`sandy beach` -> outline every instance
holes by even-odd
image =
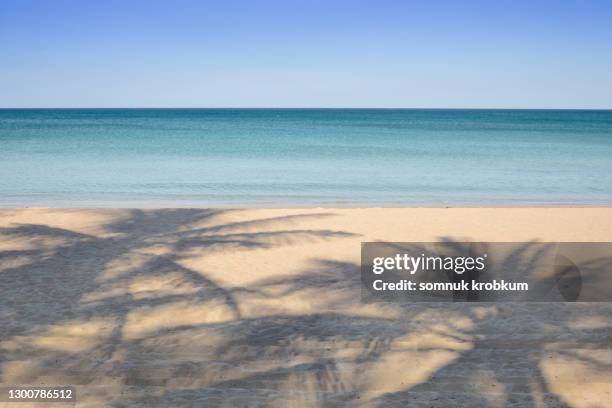
[[[361,304],[359,274],[361,241],[612,241],[612,208],[461,208],[279,209],[0,209],[0,384],[76,385],[79,407],[120,406],[164,407],[171,406],[241,407],[402,406],[536,407],[541,406],[606,407],[612,404],[612,305],[607,303],[575,304]]]
[[[156,408],[612,408],[612,1],[577,2],[483,1],[186,1],[78,1],[2,0],[0,8],[0,142],[0,407]]]

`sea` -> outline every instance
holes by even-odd
[[[612,110],[470,110],[436,109],[0,109],[0,207],[290,207],[481,206],[612,205]]]

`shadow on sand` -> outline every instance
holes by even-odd
[[[217,274],[188,266],[188,259],[226,252],[229,258],[235,251],[254,251],[323,240],[357,238],[344,231],[299,229],[294,226],[310,218],[332,217],[329,213],[295,215],[228,223],[217,221],[230,210],[166,209],[123,212],[103,227],[100,236],[35,224],[16,225],[0,230],[0,239],[27,243],[25,249],[0,252],[0,320],[0,374],[3,384],[44,384],[77,385],[81,406],[285,406],[306,407],[348,406],[513,407],[569,406],[604,407],[602,400],[589,401],[563,392],[573,384],[598,386],[597,379],[603,377],[602,395],[612,401],[607,380],[612,375],[610,309],[607,304],[547,304],[439,303],[365,305],[360,302],[359,265],[314,257],[297,273],[264,277],[246,285],[230,285],[220,282]],[[505,260],[511,268],[520,269],[534,261],[526,248],[519,248]],[[449,246],[454,244],[453,238],[442,238]]]

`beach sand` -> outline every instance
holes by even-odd
[[[612,208],[406,208],[326,209],[133,209],[0,209],[0,384],[76,385],[78,407],[121,406],[228,406],[324,407],[333,406],[515,407],[565,406],[594,408],[612,406],[612,303],[576,304],[363,304],[360,300],[359,262],[361,241],[531,241],[612,241]]]

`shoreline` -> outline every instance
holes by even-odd
[[[46,204],[36,205],[26,205],[0,204],[0,210],[33,209],[71,209],[90,210],[104,209],[108,210],[117,209],[145,209],[149,210],[160,209],[230,209],[243,210],[272,209],[276,210],[315,209],[336,209],[340,210],[361,209],[480,209],[506,209],[523,208],[527,209],[552,208],[612,208],[612,203],[550,203],[516,204],[458,204],[454,205],[430,204],[425,203],[412,205],[400,204],[369,204],[365,203],[340,205],[336,204],[317,204],[297,203],[293,205],[285,203],[275,205],[267,204],[247,204],[191,203],[182,204],[178,203],[155,202],[151,203],[139,202],[132,202],[124,205],[114,202],[106,204],[98,202],[90,205],[50,205]]]

